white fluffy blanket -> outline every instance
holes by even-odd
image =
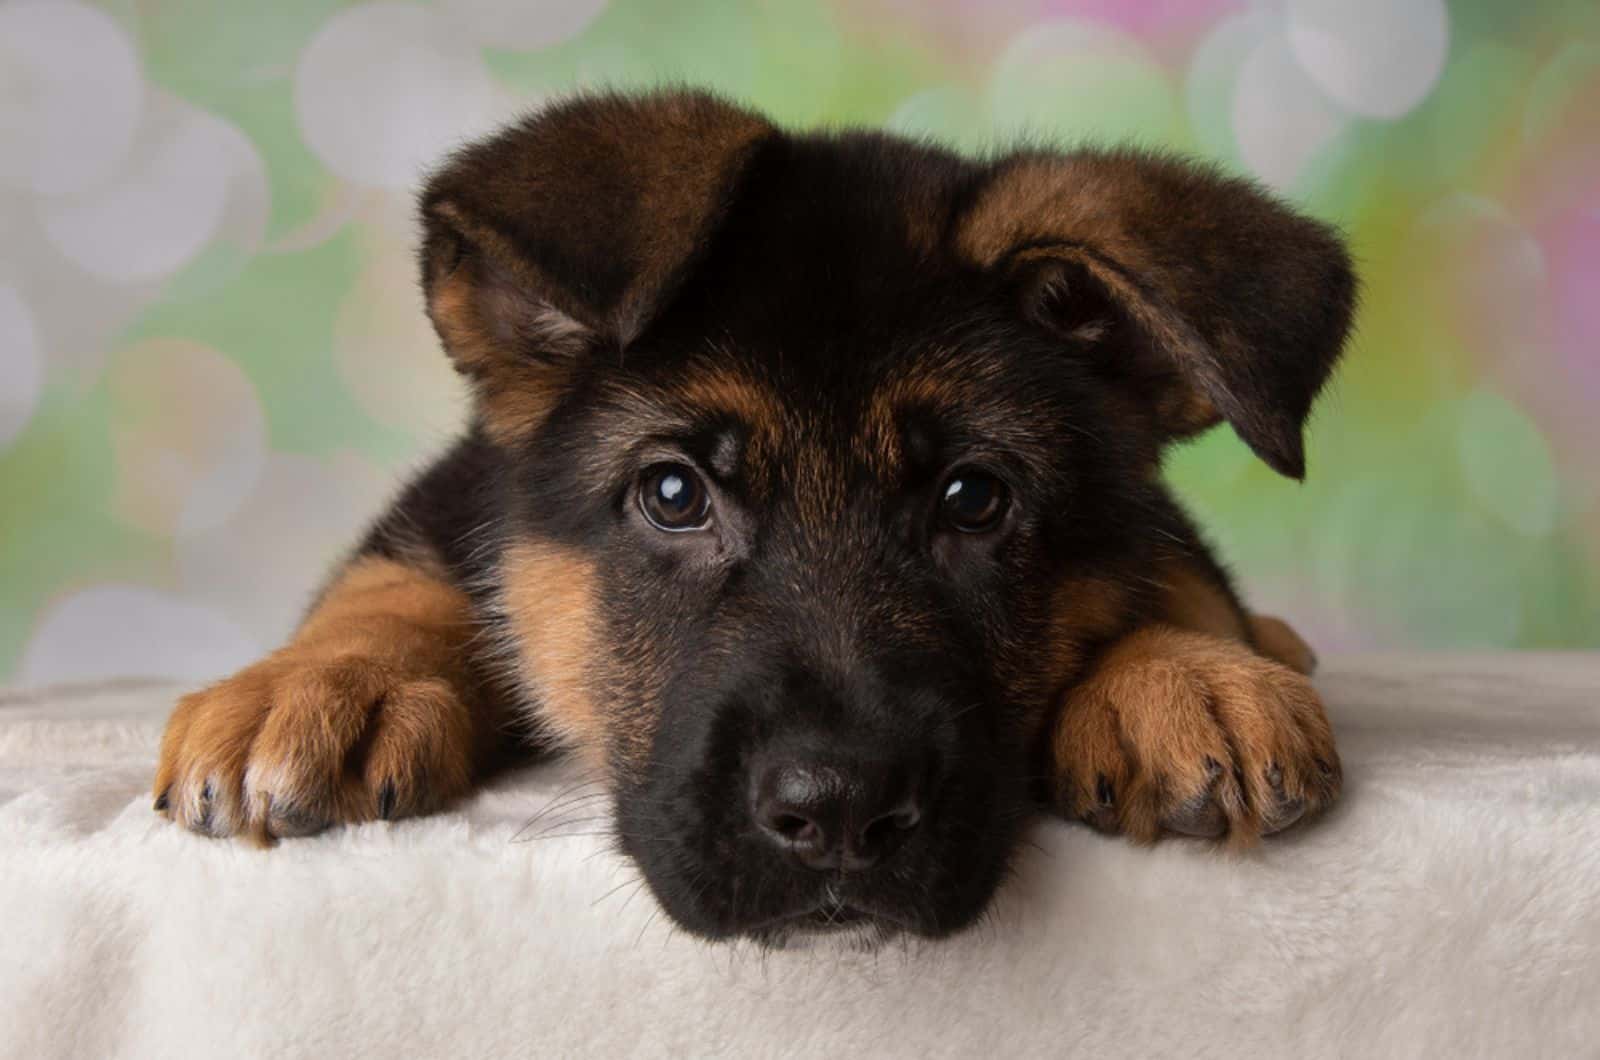
[[[1331,817],[1241,857],[1178,840],[1143,850],[1060,822],[1042,822],[989,924],[947,943],[905,946],[867,955],[829,948],[777,953],[699,943],[672,929],[579,812],[520,829],[571,779],[554,767],[509,777],[452,814],[357,828],[264,851],[195,837],[156,820],[145,792],[170,688],[82,688],[0,697],[0,1048],[8,1056],[1058,1056],[1593,1056],[1600,1052],[1600,655],[1343,660],[1321,678],[1346,761],[1347,796]]]

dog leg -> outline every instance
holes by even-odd
[[[1118,639],[1065,695],[1052,742],[1057,807],[1065,815],[1148,842],[1163,833],[1221,837],[1245,844],[1315,814],[1336,799],[1341,783],[1340,763],[1321,700],[1308,679],[1316,660],[1306,643],[1281,619],[1245,613],[1220,579],[1196,563],[1173,563],[1164,570],[1166,589],[1155,621]]]
[[[288,645],[238,674],[180,699],[164,735],[154,787],[157,811],[195,831],[214,836],[246,834],[260,841],[315,832],[333,824],[423,813],[465,792],[495,746],[498,720],[466,668],[468,642],[475,629],[466,594],[434,575],[391,559],[369,556],[356,559],[336,579]]]

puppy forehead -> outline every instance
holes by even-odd
[[[653,441],[691,445],[719,477],[742,473],[770,480],[776,475],[813,493],[862,469],[880,478],[893,478],[909,458],[932,457],[940,448],[976,448],[1024,458],[1041,445],[1059,413],[1026,375],[1007,370],[1005,352],[946,345],[921,345],[870,363],[843,363],[834,371],[813,371],[797,377],[778,370],[789,358],[764,356],[723,344],[713,351],[658,365],[647,379],[618,380],[608,390],[601,433],[615,451],[635,452]]]

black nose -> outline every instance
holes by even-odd
[[[771,841],[807,867],[817,870],[861,871],[879,862],[899,848],[922,821],[923,809],[914,772],[889,765],[835,765],[816,762],[776,762],[759,769],[754,777],[752,811],[758,827]]]

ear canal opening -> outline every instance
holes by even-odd
[[[593,336],[593,329],[550,301],[534,270],[518,261],[496,233],[472,222],[447,201],[431,203],[425,214],[429,230],[425,246],[424,289],[430,315],[447,349],[460,363],[479,362],[489,358],[513,359],[543,356],[568,357],[580,351]]]
[[[1065,260],[1051,260],[1032,269],[1027,279],[1023,297],[1026,314],[1037,324],[1070,340],[1086,343],[1095,343],[1108,338],[1118,327],[1122,315],[1107,291],[1081,263]]]
[[[1168,442],[1193,437],[1226,419],[1251,450],[1278,473],[1297,480],[1304,478],[1304,452],[1297,410],[1277,408],[1269,394],[1259,393],[1252,373],[1224,365],[1222,356],[1173,309],[1112,263],[1100,261],[1078,248],[1066,248],[1050,255],[1030,254],[1023,292],[1024,312],[1032,321],[1062,338],[1102,350],[1095,363],[1106,375],[1148,405]]]

